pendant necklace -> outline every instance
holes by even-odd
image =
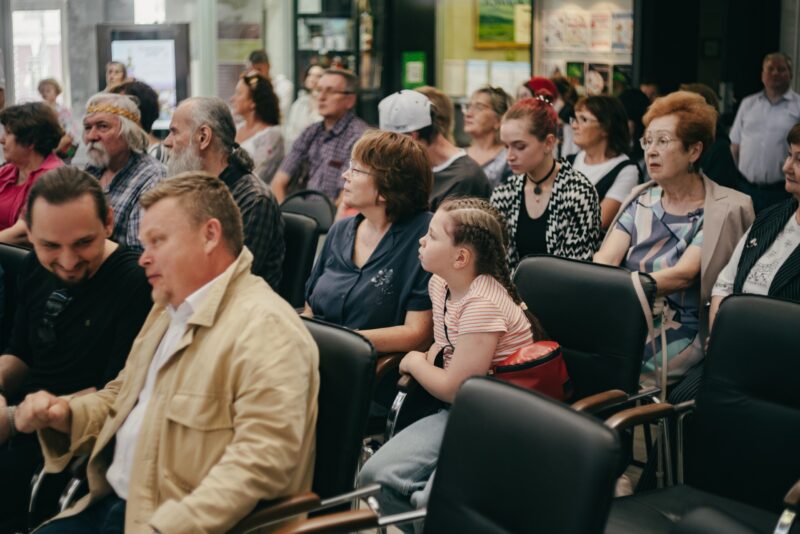
[[[555,169],[556,165],[556,161],[555,157],[553,163],[548,173],[544,177],[537,181],[533,179],[530,175],[527,175],[527,179],[534,184],[533,194],[537,195],[541,195],[542,191],[541,184],[549,178],[552,174]]]

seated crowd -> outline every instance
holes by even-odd
[[[313,72],[313,118],[284,152],[278,97],[268,77],[252,71],[241,78],[231,105],[212,97],[191,97],[177,105],[164,143],[151,136],[152,113],[140,81],[89,98],[83,120],[83,143],[90,163],[82,170],[55,154],[66,134],[53,107],[42,103],[14,105],[0,111],[5,164],[0,169],[0,242],[32,247],[22,265],[15,311],[0,360],[0,532],[25,529],[30,478],[43,462],[48,471],[63,471],[75,455],[87,455],[88,493],[37,532],[95,532],[100,527],[128,532],[226,532],[260,502],[312,488],[319,381],[319,351],[298,313],[278,294],[287,252],[280,203],[295,190],[312,189],[329,196],[338,212],[305,284],[304,315],[360,332],[380,354],[404,353],[398,369],[441,403],[442,409],[409,425],[386,443],[362,466],[359,484],[381,483],[379,504],[390,513],[426,507],[450,405],[466,377],[490,374],[497,362],[547,336],[514,288],[513,273],[525,255],[544,254],[610,265],[650,274],[656,285],[655,327],[666,339],[664,355],[648,342],[642,349],[641,384],[665,387],[672,402],[693,399],[700,383],[708,336],[724,296],[751,292],[800,302],[800,121],[785,136],[790,154],[781,162],[788,196],[755,214],[750,196],[726,186],[744,178],[718,175],[732,167],[729,150],[711,152],[721,134],[718,112],[698,84],[653,100],[637,125],[616,96],[588,96],[575,101],[549,80],[531,79],[516,102],[500,88],[484,87],[473,93],[464,108],[465,130],[474,140],[466,151],[452,143],[453,104],[433,86],[393,93],[378,104],[380,129],[370,129],[354,112],[358,79],[348,70]],[[382,403],[396,392],[395,384],[380,383],[375,398]]]

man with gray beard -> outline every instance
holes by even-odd
[[[174,112],[170,125],[169,134],[163,145],[171,151],[166,175],[171,176],[184,172],[201,170],[219,177],[228,187],[242,215],[245,246],[253,253],[252,273],[263,278],[276,291],[282,276],[282,267],[285,249],[283,227],[280,209],[268,186],[252,173],[253,161],[244,149],[235,142],[236,128],[228,106],[222,99],[210,97],[194,97],[183,101]]]
[[[90,98],[86,106],[86,112],[83,122],[84,128],[83,139],[90,163],[85,170],[95,176],[106,194],[114,215],[114,226],[111,239],[122,245],[141,252],[143,248],[138,238],[140,217],[139,199],[142,194],[156,185],[166,174],[165,166],[147,154],[148,138],[141,126],[141,115],[135,102],[129,96],[105,93],[99,93]]]

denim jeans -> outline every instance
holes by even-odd
[[[37,534],[124,534],[125,509],[126,501],[112,493],[88,507],[87,509],[74,516],[53,521],[36,531]]]
[[[449,411],[442,410],[437,413],[416,421],[400,432],[380,448],[375,455],[366,462],[359,474],[359,486],[377,483],[383,487],[377,498],[383,515],[395,514],[425,507],[427,504]],[[414,527],[401,526],[402,530],[410,533]]]

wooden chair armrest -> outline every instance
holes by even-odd
[[[379,518],[371,509],[359,509],[317,517],[304,521],[291,524],[284,527],[277,531],[277,534],[332,533],[349,532],[366,529],[373,529],[377,527]]]
[[[624,391],[615,389],[607,391],[586,397],[575,402],[571,406],[574,410],[582,412],[596,412],[617,404],[619,404],[628,400],[628,396]]]
[[[624,430],[638,425],[652,422],[668,416],[674,413],[674,408],[671,404],[665,403],[660,403],[656,404],[649,404],[628,409],[618,412],[606,420],[605,424],[609,427],[616,430]]]
[[[409,393],[415,390],[420,384],[409,374],[404,374],[399,378],[397,385],[398,391],[406,393]]]
[[[234,526],[229,532],[233,534],[243,534],[264,525],[300,514],[306,513],[320,506],[321,500],[313,491],[268,501],[260,501],[251,513]]]
[[[794,508],[798,507],[800,504],[800,480],[798,480],[787,493],[784,499],[784,503],[788,506]]]
[[[405,355],[404,353],[390,353],[388,354],[380,355],[377,360],[376,371],[376,378],[375,382],[377,383],[388,373],[394,369],[398,368],[400,362]]]

